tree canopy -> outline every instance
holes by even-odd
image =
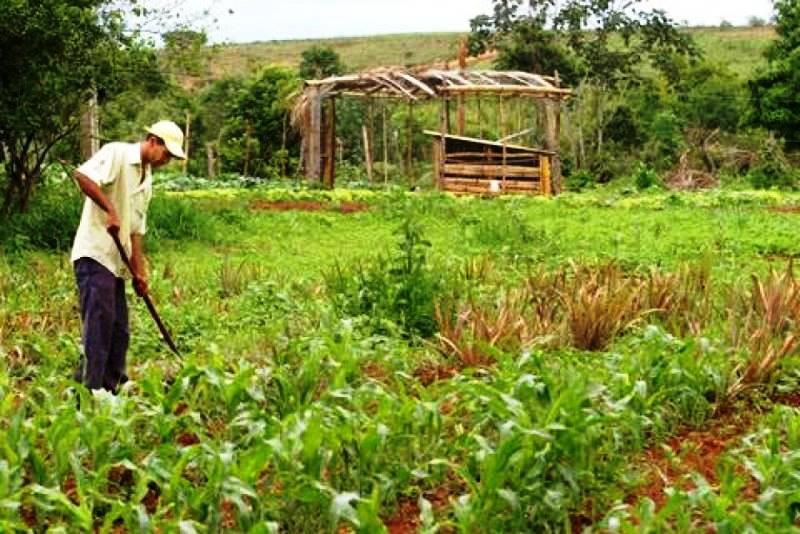
[[[752,107],[750,117],[752,123],[770,129],[785,138],[787,146],[794,148],[800,147],[800,136],[796,135],[797,125],[800,121],[800,0],[777,0],[775,6],[777,11],[776,30],[778,37],[766,51],[767,66],[761,69],[749,83]]]
[[[124,31],[122,13],[117,9],[110,9],[108,0],[15,0],[5,3],[0,13],[0,144],[0,155],[5,171],[4,196],[1,211],[6,214],[18,210],[25,210],[30,196],[40,179],[47,154],[57,142],[74,131],[78,124],[81,107],[94,89],[106,95],[118,91],[131,79],[158,76],[152,51],[140,45]]]
[[[471,20],[470,50],[473,54],[495,47],[499,53],[498,63],[501,68],[513,68],[542,73],[550,73],[557,70],[568,83],[574,84],[581,79],[593,80],[611,86],[622,80],[637,76],[639,66],[646,60],[659,69],[663,59],[675,55],[696,55],[697,51],[690,36],[680,31],[672,20],[661,11],[641,11],[635,8],[643,0],[634,0],[621,4],[613,2],[593,0],[570,0],[560,3],[553,0],[494,0],[493,14],[477,16]]]

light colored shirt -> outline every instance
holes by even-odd
[[[147,211],[152,195],[152,174],[149,164],[145,169],[145,177],[142,182],[141,143],[122,143],[116,142],[104,145],[92,158],[79,167],[77,171],[99,185],[117,212],[120,223],[119,238],[129,257],[132,249],[130,235],[134,234],[145,235],[147,227]],[[107,268],[118,277],[126,277],[130,276],[112,238],[106,229],[107,215],[92,199],[86,198],[80,222],[75,238],[71,255],[71,261],[86,257],[93,259]]]

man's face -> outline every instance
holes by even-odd
[[[149,156],[150,164],[155,168],[160,167],[170,162],[171,156],[163,140],[153,137],[149,138]]]

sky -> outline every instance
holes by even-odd
[[[208,29],[212,42],[245,42],[296,39],[307,39],[399,33],[469,31],[469,19],[480,14],[490,14],[493,5],[491,0],[214,0],[211,11],[218,21]],[[773,12],[771,0],[730,0],[726,1],[682,0],[646,0],[650,6],[664,10],[676,21],[687,21],[692,25],[717,25],[724,19],[736,25],[745,25],[751,16],[769,19]]]

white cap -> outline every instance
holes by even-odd
[[[147,132],[163,140],[168,151],[174,157],[182,159],[186,157],[182,147],[184,140],[184,135],[181,129],[174,122],[167,120],[163,120],[155,123],[146,129]]]

